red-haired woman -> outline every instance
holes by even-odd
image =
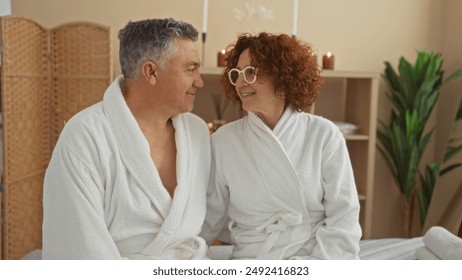
[[[212,174],[208,194],[207,216],[201,234],[209,244],[226,228],[230,230],[233,251],[231,258],[242,259],[358,259],[361,230],[359,223],[359,203],[351,165],[344,137],[337,127],[329,120],[304,112],[318,97],[322,79],[316,62],[311,59],[312,51],[308,44],[287,35],[261,33],[255,36],[248,34],[240,35],[236,43],[228,47],[229,55],[226,68],[221,82],[229,99],[239,103],[249,114],[241,119],[223,126],[212,135],[212,151],[213,157]]]

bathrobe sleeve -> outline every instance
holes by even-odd
[[[211,172],[207,194],[207,208],[205,221],[200,236],[204,238],[209,245],[218,237],[224,228],[227,218],[227,211],[229,200],[229,189],[224,180],[216,165],[217,160],[216,157],[217,155],[212,147],[212,161]]]
[[[317,244],[313,251],[312,257],[320,259],[359,259],[359,242],[361,235],[361,229],[359,223],[359,202],[352,168],[346,144],[343,136],[336,128],[323,148],[322,165],[322,183],[324,188],[325,224],[317,230],[316,235]]]
[[[44,199],[43,243],[42,253],[44,259],[121,259],[119,252],[109,232],[105,222],[103,206],[104,202],[102,176],[98,176],[88,162],[81,157],[87,153],[77,151],[58,143],[57,147],[54,152],[45,176],[44,193]]]

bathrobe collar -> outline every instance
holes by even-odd
[[[143,187],[143,190],[153,203],[163,218],[166,219],[172,206],[172,199],[163,185],[157,170],[150,156],[150,149],[149,144],[137,122],[126,103],[121,90],[121,86],[124,81],[124,77],[120,76],[110,85],[105,94],[103,101],[104,110],[113,130],[123,162],[136,181]],[[184,180],[187,166],[188,149],[185,149],[185,128],[180,115],[172,118],[172,122],[175,129],[175,139],[177,147],[177,181],[179,187]],[[175,196],[178,195],[179,188],[175,189]],[[178,129],[180,125],[182,129]]]

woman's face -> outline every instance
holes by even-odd
[[[237,78],[235,88],[242,102],[242,106],[245,111],[253,112],[262,117],[268,117],[281,114],[284,109],[285,104],[284,99],[277,97],[273,80],[268,76],[264,75],[257,71],[257,77],[256,81],[250,84],[246,82],[242,74]],[[236,68],[241,70],[250,65],[252,67],[249,50],[247,49],[240,54]]]

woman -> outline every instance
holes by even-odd
[[[255,258],[260,259],[358,259],[361,231],[359,223],[359,203],[349,156],[343,135],[331,121],[302,111],[312,105],[318,96],[321,83],[320,71],[315,61],[311,59],[312,50],[310,46],[289,36],[263,33],[256,36],[246,34],[239,36],[237,42],[229,47],[229,57],[222,81],[227,97],[241,104],[241,108],[249,113],[246,117],[221,127],[212,137],[213,166],[209,189],[206,220],[201,233],[209,244],[227,227],[230,231],[233,248],[232,258],[241,259]]]

